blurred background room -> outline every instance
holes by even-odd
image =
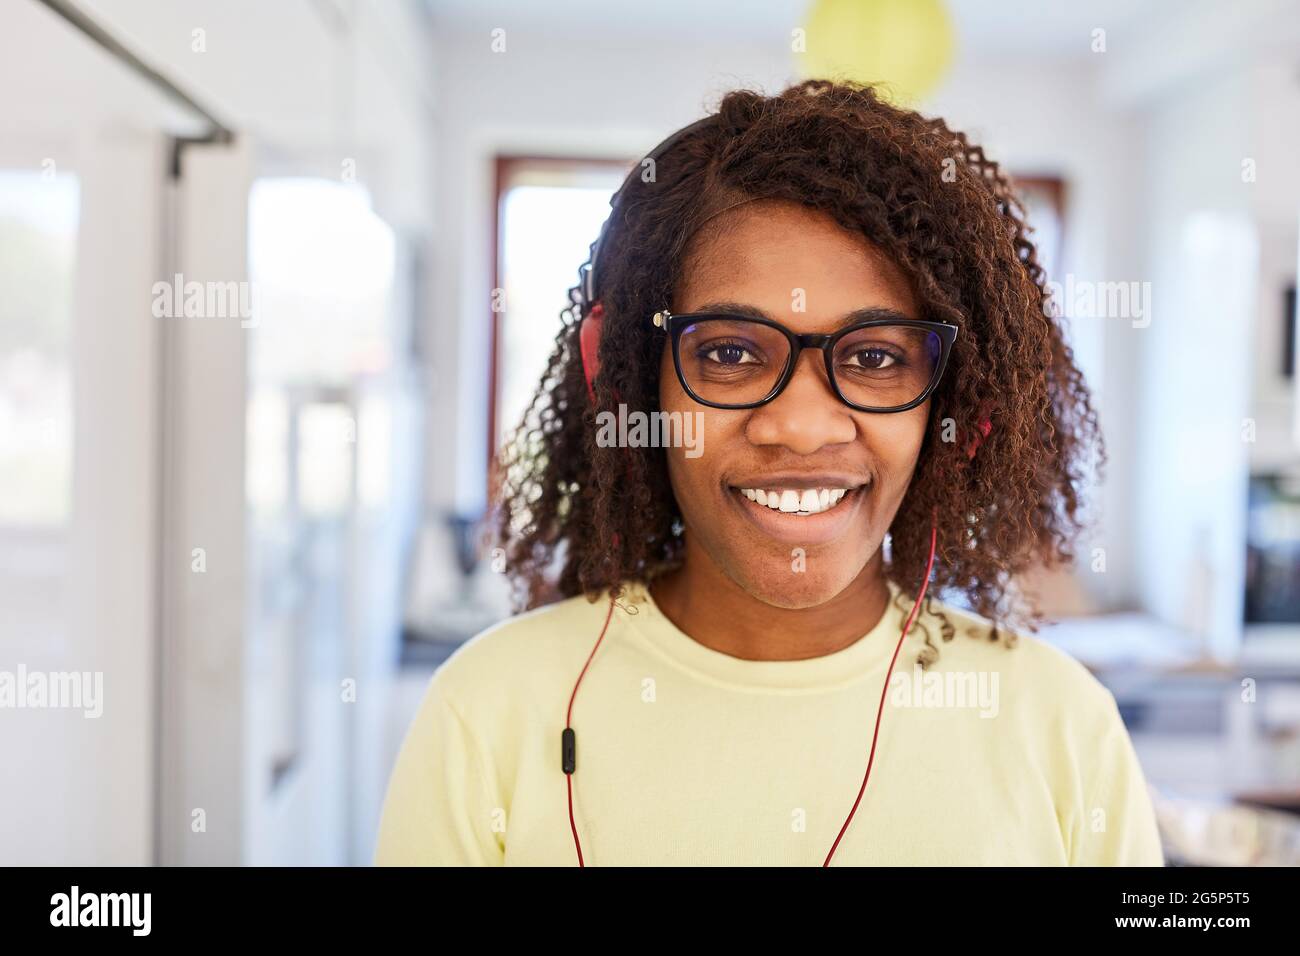
[[[493,451],[524,412],[611,194],[643,152],[740,85],[771,91],[834,67],[969,132],[1020,184],[1076,355],[1094,391],[1110,455],[1104,479],[1090,490],[1095,524],[1073,572],[1025,577],[1057,622],[1039,632],[1083,661],[1116,695],[1152,790],[1171,864],[1300,864],[1300,382],[1296,374],[1296,281],[1300,239],[1300,13],[1291,0],[718,0],[280,0],[2,0],[0,37],[0,672],[102,673],[102,714],[57,707],[0,708],[0,864],[363,864],[370,861],[388,771],[429,675],[462,641],[512,613],[508,586],[483,532]]]

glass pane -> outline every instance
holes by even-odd
[[[71,340],[75,258],[79,207],[79,184],[74,176],[0,169],[0,297],[0,525],[41,528],[66,524],[71,510],[72,446],[73,433]]]
[[[501,268],[505,294],[498,344],[498,369],[496,426],[497,444],[518,425],[545,369],[561,324],[560,313],[568,302],[568,290],[577,283],[579,266],[588,260],[589,249],[610,211],[609,198],[621,183],[624,172],[615,168],[583,175],[584,185],[520,185],[509,189],[503,198],[501,217],[502,253]]]
[[[390,300],[395,274],[396,238],[391,227],[372,211],[367,191],[361,186],[311,178],[261,178],[253,184],[249,208],[249,269],[256,334],[250,338],[250,377],[256,384],[281,383],[344,384],[357,375],[383,373],[393,365],[394,315]]]

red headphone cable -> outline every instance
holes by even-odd
[[[897,644],[885,678],[873,733],[872,742],[864,778],[856,799],[823,864],[824,868],[829,866],[831,859],[849,826],[865,792],[873,764],[884,705],[895,662],[905,639],[924,599],[934,561],[937,539],[937,522],[932,525],[930,549],[925,575],[915,604],[905,624]]]
[[[568,795],[568,807],[569,819],[580,868],[584,866],[580,840],[577,832],[573,809],[573,791],[572,780],[576,767],[576,736],[571,726],[572,711],[578,688],[607,631],[616,602],[611,598],[608,612],[599,636],[582,669],[573,688],[566,713],[565,728],[562,735],[562,768],[565,772]]]

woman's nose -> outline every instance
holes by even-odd
[[[805,349],[797,361],[792,377],[782,392],[772,401],[752,411],[746,429],[747,438],[755,445],[782,445],[801,455],[812,454],[824,446],[852,442],[857,437],[856,425],[849,408],[835,395],[827,376],[822,354],[814,349]]]

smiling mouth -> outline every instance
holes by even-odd
[[[858,489],[841,487],[806,488],[802,489],[777,487],[769,489],[737,487],[733,489],[756,505],[785,514],[803,517],[819,514],[834,510],[847,497]]]

